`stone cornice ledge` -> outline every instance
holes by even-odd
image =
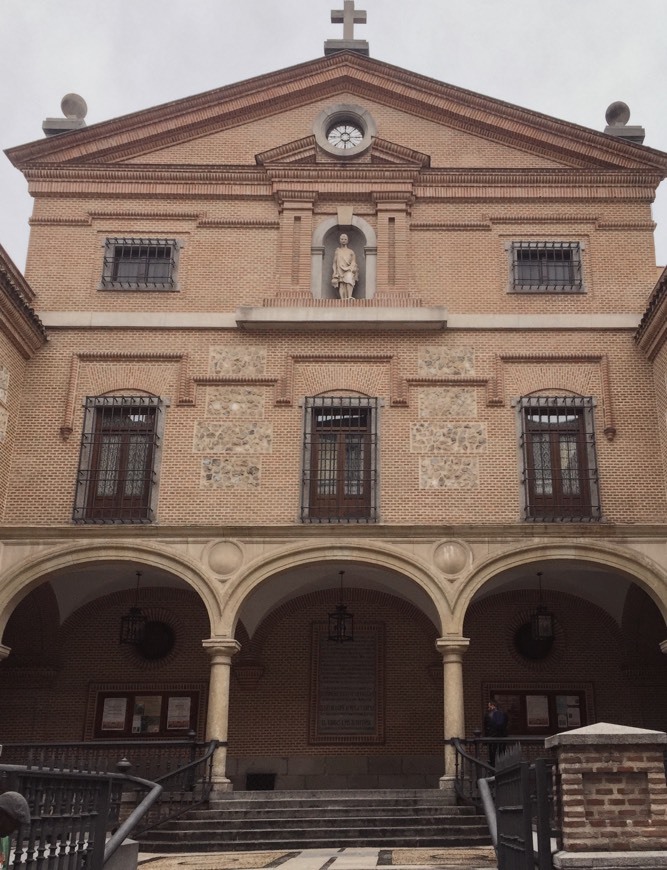
[[[202,312],[54,311],[40,311],[41,322],[50,329],[205,329],[261,329],[265,328],[304,329],[348,328],[353,329],[407,329],[430,330],[448,329],[495,330],[523,330],[540,329],[563,330],[636,330],[640,315],[631,312],[586,314],[518,314],[450,313],[442,306],[382,307],[321,308],[312,306],[241,306],[234,312]]]
[[[350,308],[278,307],[239,307],[234,315],[239,328],[246,330],[261,329],[315,330],[340,328],[362,330],[374,329],[379,330],[439,330],[447,327],[447,313],[444,307],[389,307],[355,308],[352,304]]]

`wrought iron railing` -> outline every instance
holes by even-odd
[[[116,794],[107,812],[110,819],[110,829],[121,823],[124,830],[131,818],[133,835],[138,837],[157,826],[179,817],[195,807],[207,802],[212,788],[212,763],[216,748],[226,745],[218,741],[203,743],[192,740],[147,743],[143,741],[100,741],[80,743],[34,744],[6,744],[3,749],[3,759],[11,762],[20,757],[25,771],[37,775],[53,774],[62,777],[75,776],[104,778],[121,776],[125,784],[122,796]],[[146,782],[159,785],[159,792],[147,806],[145,802]],[[136,806],[124,821],[123,816],[132,805]]]
[[[98,773],[117,772],[119,762],[126,759],[130,762],[132,775],[152,781],[156,781],[192,762],[205,751],[207,744],[198,742],[193,732],[191,739],[158,741],[151,740],[63,742],[49,743],[4,743],[2,751],[2,761],[9,764],[18,764],[41,769],[55,769]]]
[[[159,797],[163,787],[146,780],[117,773],[97,773],[31,768],[21,765],[1,764],[0,769],[0,789],[17,791],[25,797],[30,808],[31,822],[18,829],[7,867],[29,870],[101,870]],[[122,795],[128,785],[143,792],[138,805],[124,822],[120,820]]]

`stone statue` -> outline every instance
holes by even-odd
[[[348,236],[343,233],[339,238],[340,246],[336,249],[333,259],[333,267],[332,284],[338,291],[341,299],[349,301],[353,299],[353,289],[358,280],[359,271],[354,251],[348,247]]]

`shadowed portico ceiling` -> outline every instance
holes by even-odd
[[[555,160],[565,167],[643,172],[662,177],[667,173],[667,154],[497,100],[347,51],[326,57],[63,134],[9,149],[5,152],[14,165],[22,169],[47,164],[112,164],[266,117],[345,93],[353,93],[358,100],[368,100],[522,151]]]

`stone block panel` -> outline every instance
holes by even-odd
[[[472,388],[466,387],[432,387],[419,390],[419,417],[429,419],[471,419],[477,417],[476,391]]]
[[[479,488],[479,471],[477,457],[457,457],[429,456],[420,458],[419,473],[420,489],[436,490],[440,489],[451,490],[473,490]]]
[[[198,421],[195,426],[193,452],[198,453],[234,453],[238,454],[263,453],[270,453],[272,448],[272,424],[264,422],[216,422]]]
[[[211,418],[236,419],[240,418],[261,419],[264,415],[264,389],[258,388],[231,385],[233,386],[216,386],[207,388],[206,395],[206,405],[205,416]]]
[[[416,453],[436,453],[477,454],[485,451],[487,443],[487,433],[486,424],[470,422],[466,423],[458,423],[450,422],[437,424],[425,421],[411,424],[411,452]]]
[[[261,464],[256,458],[234,457],[206,457],[202,458],[201,477],[201,487],[208,489],[231,489],[251,491],[259,489],[261,481]]]
[[[266,348],[261,347],[223,346],[211,346],[209,353],[209,375],[216,377],[240,378],[249,377],[259,377],[265,374],[267,354]]]
[[[436,346],[426,346],[419,349],[418,360],[418,374],[423,377],[472,377],[475,373],[475,360],[473,347],[447,348]]]

